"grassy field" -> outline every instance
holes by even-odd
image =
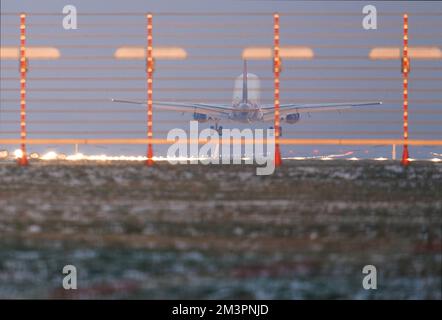
[[[320,298],[359,299],[442,299],[442,164],[415,162],[405,170],[396,162],[357,161],[288,161],[271,176],[256,176],[254,166],[217,166],[157,164],[153,169],[134,163],[72,163],[36,162],[25,169],[10,163],[0,163],[0,298],[208,298],[297,299]],[[78,291],[62,289],[62,267],[68,264],[76,265],[78,273]],[[362,267],[369,264],[375,265],[378,272],[378,289],[367,291],[362,288]]]

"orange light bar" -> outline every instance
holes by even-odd
[[[312,48],[303,46],[281,46],[280,51],[279,57],[285,59],[314,59],[314,52]],[[242,59],[253,60],[261,60],[272,59],[273,55],[273,49],[270,47],[248,47],[243,50],[242,55]]]
[[[153,47],[153,58],[157,59],[168,60],[183,60],[187,58],[187,53],[185,49],[180,47],[168,47],[165,46],[161,47]],[[146,59],[146,49],[142,47],[138,46],[125,46],[117,48],[113,56],[117,59]]]
[[[57,59],[61,56],[60,52],[57,48],[53,47],[31,46],[26,48],[26,57],[29,59],[44,60]],[[10,46],[2,46],[0,49],[0,59],[17,60],[20,56],[20,50],[18,47]],[[20,29],[23,30],[25,29]]]
[[[405,49],[408,50],[408,57],[414,59],[442,59],[442,50],[438,47],[411,47],[405,46]],[[402,56],[401,51],[404,48],[396,47],[377,47],[370,50],[369,58],[375,60],[379,60],[400,59]]]
[[[312,139],[302,139],[280,138],[279,143],[283,145],[393,145],[391,144],[401,145],[405,144],[404,139]],[[145,145],[149,142],[147,138],[135,139],[120,138],[106,139],[98,139],[28,139],[26,144],[37,145],[71,145],[75,144],[88,145],[122,145],[126,144],[131,145]],[[442,146],[442,140],[422,139],[412,139],[405,142],[409,145],[420,146]],[[239,143],[242,141],[244,143],[266,143],[266,140],[254,139],[255,140],[243,139],[232,139],[232,143]],[[20,144],[21,139],[0,139],[0,144],[5,145],[15,145]],[[158,139],[152,138],[152,144],[163,145],[169,145],[175,143],[175,141],[169,141],[166,139]],[[187,143],[197,142],[191,139],[183,140]],[[206,143],[208,141],[201,139],[197,141],[202,144]]]

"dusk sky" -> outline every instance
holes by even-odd
[[[382,106],[347,112],[327,112],[306,117],[294,125],[283,124],[283,136],[289,138],[402,138],[402,84],[399,61],[372,61],[367,58],[371,48],[378,46],[402,46],[402,13],[410,15],[410,46],[442,46],[442,2],[315,1],[311,2],[283,1],[66,1],[25,1],[1,0],[1,46],[18,46],[18,12],[28,12],[28,46],[57,46],[62,54],[59,60],[30,62],[28,89],[28,138],[145,138],[145,110],[141,107],[111,103],[110,98],[146,100],[144,60],[115,60],[112,55],[118,46],[145,46],[145,12],[152,12],[154,16],[154,46],[181,46],[188,52],[188,59],[180,61],[157,61],[154,79],[154,100],[231,103],[234,79],[241,73],[242,64],[241,53],[245,46],[272,46],[272,12],[281,13],[281,45],[296,45],[312,47],[316,56],[311,60],[283,61],[281,103],[305,103],[351,101],[384,101]],[[410,139],[442,139],[442,60],[411,61],[410,86]],[[19,109],[17,61],[1,60],[1,89],[0,134],[2,138],[19,138]],[[389,156],[391,147],[358,147],[286,146],[283,150],[284,156],[313,155],[314,150],[321,154],[355,151],[358,156],[384,156]],[[171,128],[188,128],[192,116],[168,112],[154,112],[154,136],[164,139]],[[249,71],[261,79],[261,97],[263,103],[272,103],[272,61],[249,61]],[[90,146],[82,148],[83,153],[134,154],[145,154],[145,146]],[[363,5],[374,4],[378,12],[378,30],[364,30],[361,25]],[[62,24],[62,7],[69,4],[76,6],[78,13],[78,30],[64,30]],[[432,158],[430,152],[442,153],[440,148],[411,148],[411,157]],[[72,146],[31,146],[28,150],[41,152],[54,150],[72,153]],[[225,127],[246,127],[235,123],[221,123]],[[157,152],[164,154],[165,147],[155,146]],[[255,125],[265,128],[267,124]],[[210,124],[201,124],[202,129]]]

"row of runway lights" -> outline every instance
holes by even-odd
[[[71,154],[73,155],[67,155],[63,153],[57,153],[53,151],[49,151],[43,155],[35,152],[29,154],[29,158],[33,160],[37,160],[52,161],[56,160],[79,161],[85,160],[92,161],[147,161],[147,156],[127,156],[123,155],[117,156],[109,156],[104,154],[98,155],[85,155],[81,153]],[[319,156],[307,157],[284,157],[283,160],[329,160],[340,159],[352,161],[367,160],[355,157],[346,158],[347,154],[342,154],[338,155]],[[18,159],[22,157],[22,152],[20,149],[16,149],[11,155],[7,150],[0,150],[0,159],[6,159],[13,158]],[[152,159],[155,161],[164,161],[171,160],[180,161],[193,160],[196,158],[184,158],[176,157],[172,158],[159,156]],[[416,161],[421,161],[442,162],[441,158],[434,157],[430,159],[416,159],[408,158],[409,162]],[[371,158],[371,160],[382,161],[392,160],[384,157]],[[242,160],[247,160],[247,157],[243,157]],[[198,160],[203,160],[203,158],[198,158]]]

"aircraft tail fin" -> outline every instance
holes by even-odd
[[[243,103],[247,103],[248,99],[248,92],[247,75],[247,62],[244,58],[243,73],[243,80],[242,97],[242,101]]]

